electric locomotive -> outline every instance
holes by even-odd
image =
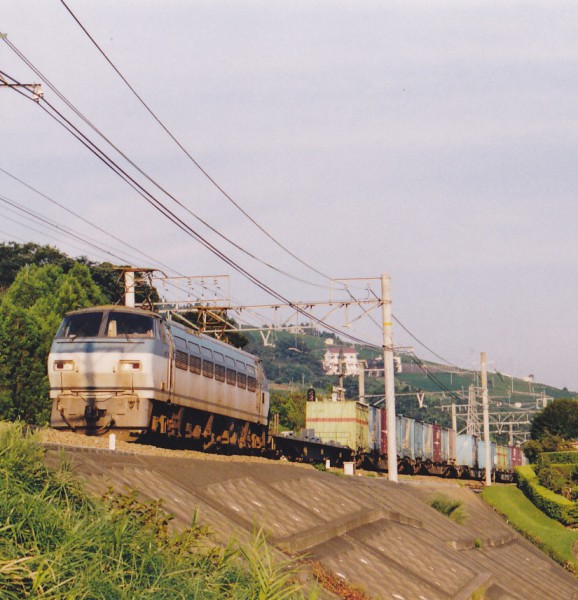
[[[187,439],[188,446],[206,449],[218,449],[225,446],[248,450],[265,448],[269,407],[268,385],[260,361],[257,357],[169,320],[154,312],[123,306],[101,306],[71,312],[66,315],[54,339],[48,359],[48,371],[52,404],[51,427],[95,435],[112,431],[121,439],[135,441],[149,434],[176,439]]]

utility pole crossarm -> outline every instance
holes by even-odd
[[[41,84],[37,83],[31,84],[23,84],[9,81],[0,73],[0,87],[17,88],[23,88],[28,90],[32,92],[32,100],[38,103],[42,99],[44,94],[42,88]],[[6,34],[0,34],[0,39],[6,38]]]

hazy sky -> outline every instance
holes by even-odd
[[[393,313],[424,343],[455,365],[477,367],[481,350],[487,352],[490,368],[520,376],[534,374],[538,382],[578,389],[578,355],[573,337],[578,329],[577,149],[578,111],[578,6],[576,2],[269,1],[66,1],[71,9],[127,79],[186,148],[242,208],[301,259],[331,277],[379,277],[383,271],[392,274]],[[135,162],[189,208],[244,248],[280,269],[323,286],[328,282],[287,255],[249,222],[204,177],[149,116],[58,0],[0,0],[0,31],[66,98]],[[9,89],[0,87],[0,167],[178,272],[194,275],[230,273],[232,295],[241,302],[268,302],[266,296],[166,220],[35,104]],[[174,209],[220,249],[291,300],[324,300],[328,291],[284,277],[232,248],[180,209]],[[0,201],[0,239],[54,244],[69,253],[104,261],[108,256],[24,220]],[[107,249],[120,246],[0,172],[0,195],[97,239]],[[0,70],[24,84],[40,80],[5,42],[0,41]],[[398,345],[413,345],[419,357],[435,358],[399,328],[393,328]],[[71,119],[73,114],[45,84],[45,98]],[[361,325],[353,332],[380,344],[379,330]],[[171,201],[146,183],[168,205]]]

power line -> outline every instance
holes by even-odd
[[[65,226],[59,225],[36,213],[1,195],[0,196],[0,201],[15,208],[19,211],[30,216],[39,221],[48,225],[48,226],[60,231],[67,235],[92,247],[105,254],[107,254],[125,263],[125,258],[118,255],[113,252],[109,251],[90,241],[86,238],[78,235]]]
[[[78,140],[100,160],[134,189],[148,203],[185,233],[197,241],[263,291],[297,311],[326,329],[360,344],[371,346],[376,346],[367,341],[344,332],[309,313],[295,304],[247,270],[221,251],[202,236],[135,180],[111,158],[75,126],[47,100],[43,99],[42,103],[38,105],[42,110]],[[27,95],[16,88],[11,88],[29,99]],[[3,74],[16,82],[13,78],[4,73]]]
[[[13,52],[39,77],[43,80],[48,87],[87,125],[121,156],[125,160],[142,175],[169,198],[211,231],[236,248],[258,262],[279,273],[303,283],[316,287],[324,287],[297,277],[278,268],[261,259],[238,244],[226,236],[195,213],[171,194],[136,164],[98,128],[69,101],[43,73],[38,70],[33,63],[8,40],[4,39]]]
[[[68,241],[54,236],[51,232],[43,231],[35,228],[30,225],[21,222],[16,219],[4,215],[4,219],[5,219],[43,236],[46,236],[54,241],[59,242],[77,250],[81,252],[87,252],[84,248],[71,243]],[[2,231],[3,234],[9,236],[9,240],[17,240],[23,243],[28,243],[27,241],[13,234],[9,234],[6,232]]]
[[[68,6],[64,0],[60,0],[62,4],[85,34],[90,40],[100,53],[146,110],[198,169],[222,195],[238,209],[246,218],[279,247],[300,263],[325,279],[330,280],[330,277],[309,264],[296,255],[266,230],[247,212],[234,200],[200,164],[187,150],[170,130],[164,124],[120,71]]]
[[[296,277],[260,259],[222,234],[208,223],[191,211],[149,176],[132,161],[77,110],[34,66],[12,43],[5,39],[10,48],[40,77],[44,80],[55,93],[87,124],[126,160],[155,186],[200,222],[229,243],[255,260],[284,275],[310,285],[317,285]],[[126,79],[70,9],[65,2],[61,0],[62,4],[102,55],[149,113],[197,167],[222,194],[229,200],[250,220],[273,241],[297,260],[318,274],[328,279],[328,276],[307,264],[281,244],[249,216],[218,184],[187,151],[178,140],[168,129]],[[413,338],[421,345],[434,355],[447,364],[452,364],[423,343],[414,335],[397,318],[393,317],[396,322]],[[353,336],[347,336],[353,340]],[[348,289],[349,294],[354,297]]]
[[[19,178],[0,167],[0,172],[1,172],[42,197],[53,204],[84,222],[95,229],[136,252],[140,255],[154,262],[152,263],[176,272],[175,270],[158,260],[135,247],[101,227],[45,194]]]
[[[41,71],[11,42],[4,37],[5,42],[10,48],[61,100],[89,127],[135,169],[159,190],[208,229],[234,247],[254,260],[275,271],[280,274],[302,283],[316,287],[326,287],[303,279],[293,275],[283,270],[260,258],[239,244],[235,242],[194,212],[169,192],[135,163],[97,127],[71,103]]]

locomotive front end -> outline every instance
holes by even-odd
[[[146,432],[149,425],[152,408],[151,398],[157,388],[165,388],[163,369],[158,366],[166,361],[164,345],[161,339],[160,325],[154,314],[138,309],[126,309],[122,307],[100,307],[72,312],[66,315],[53,342],[48,360],[48,371],[52,404],[51,427],[91,435],[98,435],[114,430],[119,439],[134,440]]]

